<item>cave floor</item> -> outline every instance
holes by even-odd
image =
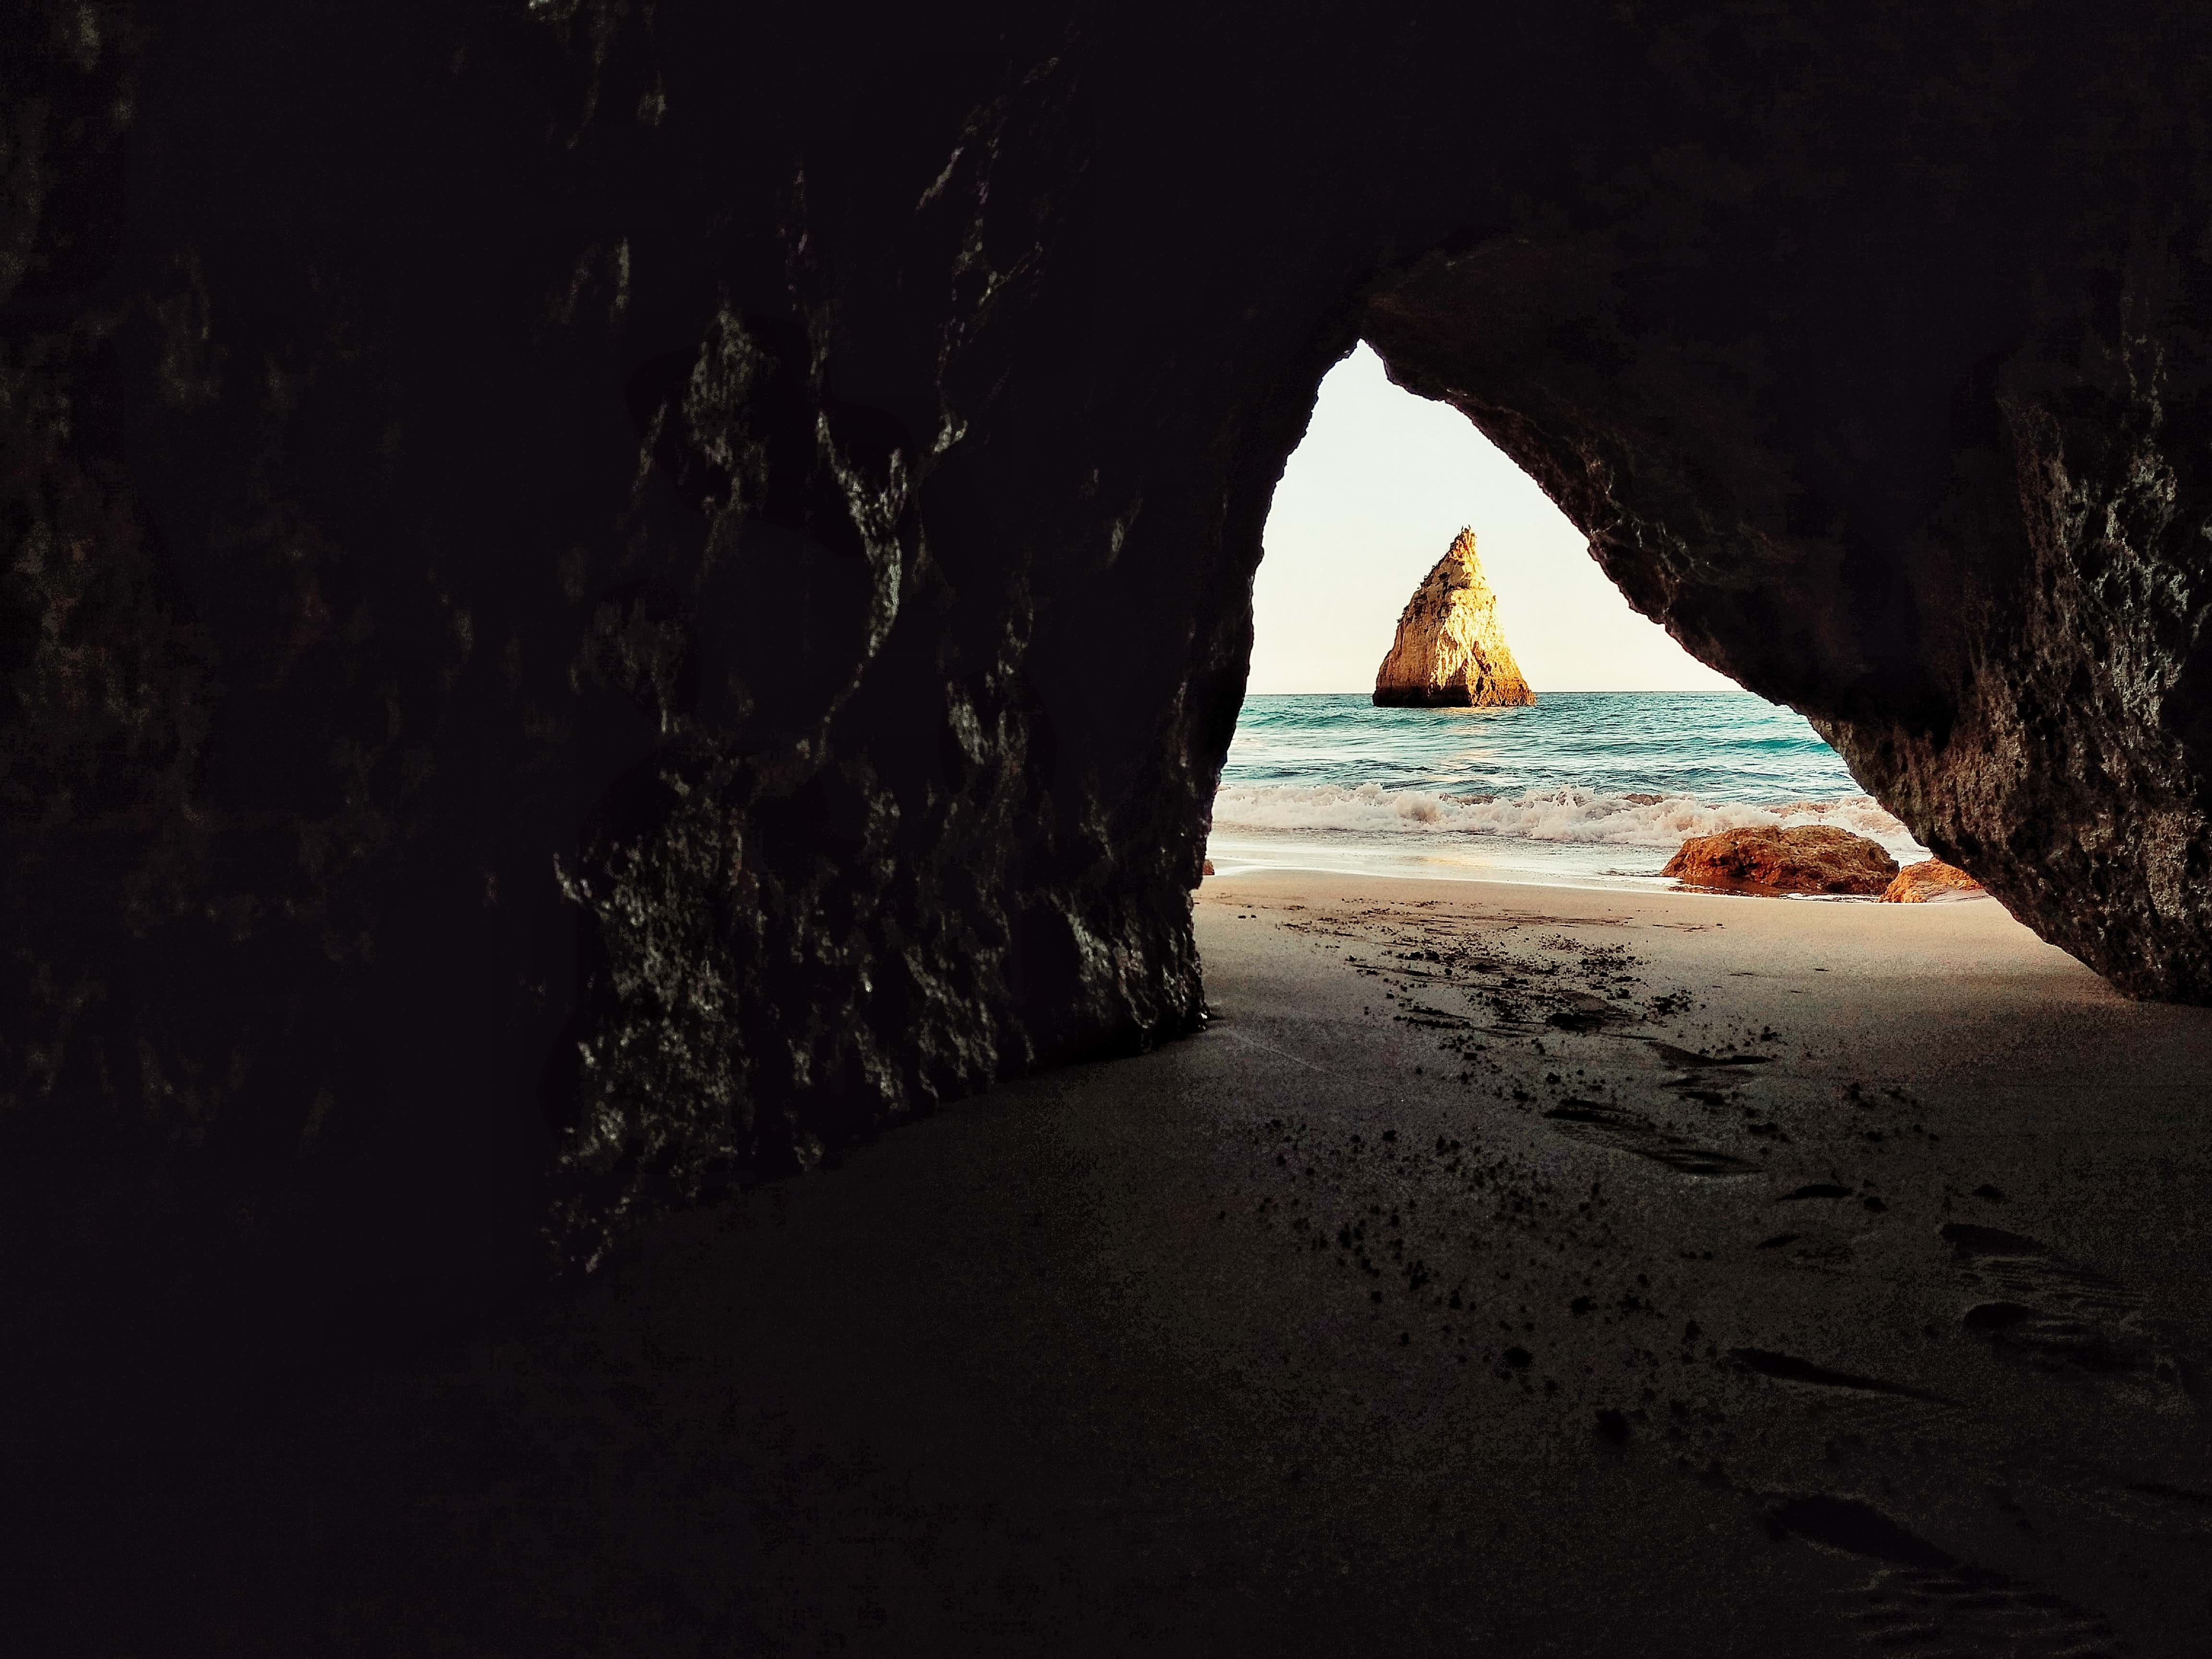
[[[473,1338],[351,1385],[227,1444],[149,1553],[190,1647],[236,1652],[977,1654],[2176,1654],[2212,1651],[2211,1011],[2129,1003],[1985,901],[1906,908],[1274,874],[1209,882],[1196,902],[1214,1018],[1203,1034],[1146,1055],[1045,1073],[892,1133],[833,1170],[757,1189],[720,1209],[654,1223],[599,1275]]]

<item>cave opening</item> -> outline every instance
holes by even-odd
[[[1906,827],[1874,800],[1801,714],[1754,694],[1697,658],[1632,604],[1591,556],[1587,538],[1531,476],[1459,410],[1398,386],[1376,350],[1363,342],[1330,368],[1271,501],[1253,593],[1254,631],[1249,676],[1216,801],[1207,854],[1218,871],[1295,867],[1608,887],[1647,888],[1685,839],[1752,827],[1832,826],[1877,842],[1900,866],[1929,857]],[[1478,626],[1494,629],[1486,653],[1504,682],[1431,686],[1434,702],[1380,684],[1420,659],[1431,674],[1468,674],[1445,635]],[[1445,617],[1417,621],[1424,599],[1440,580],[1454,592]]]

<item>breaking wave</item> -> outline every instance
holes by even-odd
[[[1649,793],[1606,794],[1571,787],[1536,790],[1512,797],[1449,793],[1419,788],[1387,789],[1371,782],[1357,786],[1225,784],[1217,793],[1213,822],[1218,828],[1253,830],[1502,837],[1532,842],[1672,848],[1686,839],[1738,828],[1824,824],[1869,836],[1898,851],[1915,845],[1905,826],[1867,795],[1761,805],[1715,802]]]

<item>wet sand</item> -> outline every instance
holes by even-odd
[[[1203,1035],[1146,1055],[1051,1072],[892,1133],[839,1168],[654,1225],[596,1279],[501,1328],[263,1425],[198,1477],[185,1518],[147,1523],[173,1628],[221,1635],[211,1650],[661,1654],[2200,1654],[2212,1650],[2212,1011],[2129,1003],[1985,900],[1900,907],[1267,874],[1208,881],[1196,903],[1214,1019]]]

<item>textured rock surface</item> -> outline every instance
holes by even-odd
[[[1813,825],[1788,828],[1743,828],[1686,840],[1662,872],[1663,875],[1693,884],[1829,895],[1882,896],[1899,873],[1895,860],[1875,841],[1829,826]]]
[[[726,8],[696,0],[477,0],[441,8],[46,3],[8,14],[0,222],[0,1146],[20,1166],[106,1171],[76,1200],[52,1176],[9,1222],[33,1243],[139,1225],[150,1260],[234,1251],[269,1309],[389,1308],[397,1328],[547,1252],[590,1257],[624,1211],[829,1158],[875,1128],[1054,1057],[1139,1045],[1190,1027],[1202,997],[1187,909],[1249,653],[1250,586],[1269,498],[1328,367],[1364,335],[1402,383],[1462,408],[1561,502],[1628,597],[1708,661],[1806,712],[1923,841],[2132,994],[2212,1000],[2212,390],[2209,17],[2184,5],[2002,11],[1724,5],[1668,20],[1609,4],[1314,14],[1228,6],[1164,29],[1139,9]],[[274,1333],[225,1364],[283,1364],[313,1341],[259,1313],[224,1328]]]
[[[1881,894],[1884,902],[1919,903],[1948,894],[1972,894],[1982,892],[1982,885],[1968,874],[1941,860],[1930,859],[1902,867]]]
[[[1399,621],[1392,646],[1379,668],[1372,701],[1378,706],[1526,706],[1536,701],[1520,672],[1498,621],[1496,599],[1482,572],[1473,529],[1462,528],[1443,556],[1413,593]]]

